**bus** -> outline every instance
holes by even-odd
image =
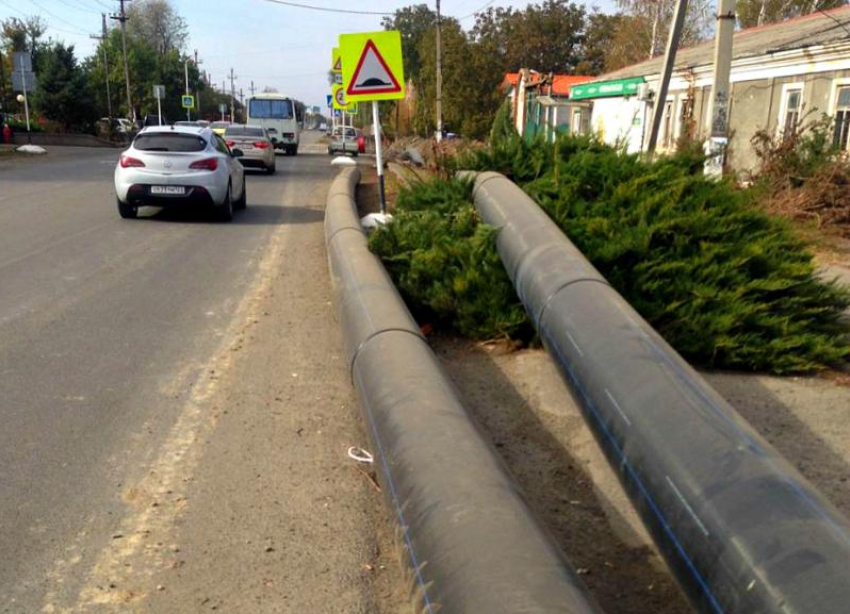
[[[267,131],[276,150],[281,150],[290,155],[297,155],[300,141],[301,126],[303,119],[300,115],[300,110],[294,99],[278,93],[262,93],[247,97],[246,106],[247,111],[246,124],[263,126]]]

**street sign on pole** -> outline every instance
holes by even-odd
[[[342,110],[346,109],[348,105],[343,85],[334,85],[332,89],[332,98],[333,108],[338,110]]]
[[[327,108],[332,108],[333,106],[333,97],[332,95],[328,95],[326,96],[327,104]]]
[[[405,99],[405,89],[401,36],[400,31],[386,31],[354,34],[344,34],[339,37],[340,54],[342,59],[342,67],[344,98],[346,105],[363,101],[372,101],[373,127],[376,155],[376,163],[379,187],[379,199],[381,214],[386,214],[386,206],[380,118],[378,101]]]
[[[391,100],[403,99],[405,95],[402,52],[401,47],[401,37],[399,31],[388,31],[354,34],[346,34],[339,36],[342,61],[342,72],[346,97],[349,102],[362,101]]]
[[[13,64],[14,70],[18,71],[33,72],[31,54],[28,52],[15,51],[17,52],[13,52]]]
[[[18,71],[13,71],[11,74],[13,91],[25,92],[25,91],[29,93],[34,91],[37,87],[37,78],[34,72],[28,71],[24,72]]]
[[[165,98],[165,85],[153,85],[153,95],[157,100]]]
[[[225,116],[227,109],[227,105],[223,103],[220,103],[218,107],[220,113],[221,113],[222,117],[222,121],[224,121]]]
[[[181,98],[182,107],[186,109],[193,109],[195,105],[195,99],[193,95],[183,95]]]
[[[335,73],[342,73],[342,62],[340,52],[340,50],[337,46],[332,49],[332,66],[331,70]]]
[[[345,110],[345,114],[353,116],[358,114],[358,103],[349,103],[346,108]]]

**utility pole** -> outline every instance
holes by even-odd
[[[442,141],[443,126],[442,119],[442,67],[441,32],[441,23],[440,0],[436,0],[436,128],[436,138],[438,142]]]
[[[649,140],[646,151],[651,155],[655,150],[659,131],[665,111],[667,94],[677,51],[687,9],[688,0],[677,0],[673,21],[669,34],[659,89],[655,98]]]
[[[727,135],[730,94],[730,78],[736,7],[736,0],[719,0],[717,18],[718,22],[715,41],[713,84],[713,95],[709,103],[709,138],[706,144],[707,157],[704,170],[707,175],[718,177],[722,175],[728,141]]]
[[[105,42],[108,35],[106,18],[106,14],[102,12],[102,31],[101,36],[90,35],[90,38],[101,42],[103,49],[103,61],[105,77],[106,91],[106,96],[108,113],[107,117],[111,120],[113,116],[112,112],[110,86],[109,81],[109,72],[108,59]]]
[[[240,102],[244,107],[244,95],[243,88],[240,87],[239,94],[239,98]]]
[[[121,25],[123,56],[128,113],[132,121],[135,122],[136,118],[135,112],[132,103],[129,72],[127,56],[126,31],[126,21],[130,18],[126,15],[125,8],[125,3],[131,0],[118,0],[120,4],[120,11],[118,15],[112,14],[109,18],[119,21]]]
[[[255,86],[253,80],[252,80],[250,84],[250,86],[249,90],[251,94],[252,98],[254,96],[255,92]]]
[[[230,90],[231,104],[231,122],[235,122],[235,90],[234,81],[237,77],[233,74],[235,73],[232,67],[230,70],[230,82],[231,86]]]
[[[185,89],[185,94],[187,97],[190,93],[189,91],[188,68],[188,64],[190,60],[188,56],[184,62],[184,67]],[[191,121],[191,117],[190,115],[191,111],[188,107],[186,110],[187,117],[187,121]]]
[[[198,119],[202,119],[201,113],[200,92],[200,88],[197,88],[195,93],[196,115]],[[194,51],[194,62],[199,74],[199,78],[203,84],[200,68],[200,64],[202,64],[198,57],[198,51],[196,48]]]

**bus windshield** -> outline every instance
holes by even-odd
[[[249,117],[259,119],[293,119],[293,105],[291,100],[273,100],[251,99],[249,105]]]

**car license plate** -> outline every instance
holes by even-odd
[[[154,195],[184,195],[186,190],[184,186],[150,186],[150,193]]]

